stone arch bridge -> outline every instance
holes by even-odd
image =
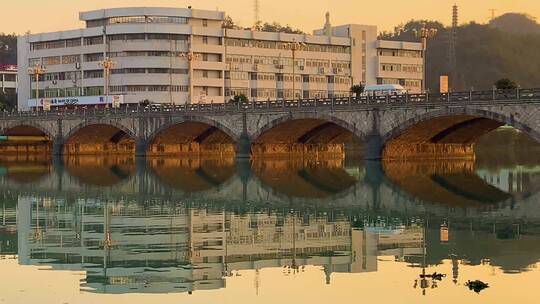
[[[429,95],[425,94],[373,97],[288,101],[273,101],[253,103],[203,104],[175,106],[126,107],[118,109],[74,109],[61,112],[30,112],[4,113],[0,118],[0,133],[9,139],[1,145],[2,152],[69,154],[134,153],[139,156],[150,155],[176,155],[202,153],[235,155],[240,158],[264,156],[301,155],[342,155],[344,143],[356,138],[366,143],[364,155],[365,159],[468,157],[474,156],[473,149],[474,142],[483,135],[503,125],[513,126],[540,142],[540,90],[523,90],[474,92]],[[24,138],[38,139],[39,143],[25,142]],[[8,141],[11,137],[20,141]]]

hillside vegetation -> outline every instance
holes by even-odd
[[[540,26],[534,19],[522,14],[507,14],[494,19],[488,24],[471,23],[459,26],[457,30],[456,51],[457,66],[456,71],[456,78],[452,86],[454,90],[468,90],[472,88],[479,90],[490,90],[497,79],[506,78],[514,80],[520,87],[540,87],[540,51]],[[427,86],[433,91],[439,91],[439,75],[449,75],[450,71],[449,62],[450,28],[445,27],[437,21],[421,20],[414,20],[396,28],[393,33],[381,33],[381,38],[408,41],[417,41],[414,31],[421,28],[423,23],[432,28],[436,28],[439,32],[428,42],[427,61]]]

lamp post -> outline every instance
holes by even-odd
[[[427,45],[428,39],[432,38],[436,35],[438,30],[435,28],[427,28],[425,22],[420,30],[414,30],[415,35],[419,38],[420,38],[422,46],[423,68],[422,92],[426,92],[426,63]]]
[[[302,42],[297,42],[294,38],[293,41],[287,44],[288,48],[292,51],[292,63],[293,83],[293,102],[296,98],[295,90],[296,84],[296,79],[295,81],[296,72],[295,67],[296,51],[302,50],[305,46],[306,44]]]
[[[178,57],[187,59],[188,63],[188,73],[189,81],[188,98],[188,102],[186,103],[191,103],[192,99],[193,85],[193,72],[192,61],[200,58],[200,54],[195,53],[192,51],[190,47],[189,46],[189,50],[187,52],[183,52],[178,55],[180,56]]]
[[[39,100],[39,76],[45,74],[46,70],[46,69],[43,65],[39,64],[37,64],[32,67],[28,68],[28,73],[31,75],[33,75],[36,81],[36,97],[35,95],[36,101],[36,108],[37,108]]]
[[[104,60],[99,62],[99,66],[103,67],[104,75],[104,91],[106,99],[106,107],[109,107],[109,83],[110,71],[116,64],[116,62],[112,61],[109,57],[105,57]]]

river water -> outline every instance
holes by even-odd
[[[486,142],[475,161],[365,162],[353,160],[269,160],[237,163],[234,159],[182,159],[166,158],[136,159],[128,157],[49,159],[21,156],[0,158],[0,303],[370,303],[539,303],[534,291],[540,278],[540,163],[532,149],[509,150],[506,144],[495,147]],[[477,280],[490,286],[482,289],[480,283],[467,284]]]

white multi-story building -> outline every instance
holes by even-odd
[[[0,91],[4,94],[16,94],[17,90],[17,65],[0,65]]]
[[[155,103],[173,104],[223,102],[242,94],[253,100],[305,98],[318,98],[349,95],[351,84],[358,83],[374,84],[398,83],[413,91],[420,91],[422,79],[422,53],[420,44],[383,41],[377,40],[377,28],[373,26],[351,25],[331,27],[328,13],[325,29],[314,31],[314,35],[263,32],[222,28],[225,12],[177,8],[116,8],[79,13],[86,26],[82,29],[22,36],[18,42],[19,82],[19,109],[26,109],[41,104],[45,98],[52,106],[68,104],[98,104],[107,100],[104,95],[121,95],[124,103],[138,103],[145,100]],[[46,69],[38,84],[27,71],[39,65]],[[109,78],[101,65],[109,57],[113,62]],[[34,100],[38,86],[40,100]]]

